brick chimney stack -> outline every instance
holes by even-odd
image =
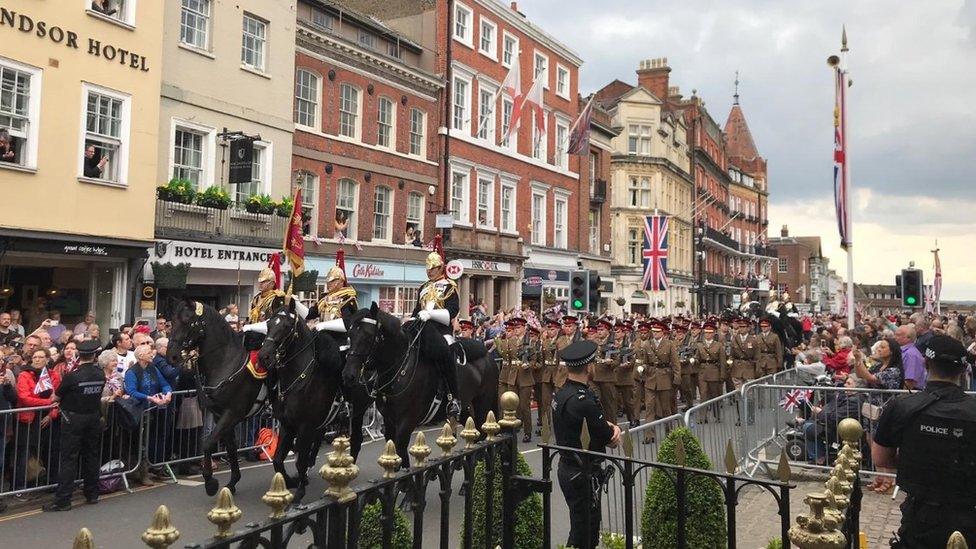
[[[641,60],[637,72],[639,85],[647,89],[659,99],[663,101],[669,97],[669,74],[671,69],[668,65],[666,56],[663,58],[657,58]]]
[[[788,225],[783,225],[781,229],[781,237],[785,238],[789,237],[789,234]]]

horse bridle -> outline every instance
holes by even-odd
[[[366,317],[359,319],[359,322],[365,322],[377,326],[377,334],[369,354],[365,355],[366,357],[359,371],[360,383],[362,383],[369,389],[370,397],[374,398],[381,393],[384,397],[397,396],[384,394],[384,391],[395,383],[397,379],[396,375],[390,376],[389,380],[381,385],[370,388],[368,383],[363,377],[366,367],[373,359],[377,349],[380,348],[383,340],[383,333],[376,319]],[[374,379],[378,379],[380,374],[388,372],[392,370],[399,370],[401,375],[405,374],[405,365],[407,365],[412,352],[422,332],[422,328],[417,330],[416,334],[411,341],[401,363],[395,367],[386,368],[382,373],[378,371]],[[361,353],[358,353],[351,350],[347,356],[360,357],[365,356]],[[412,372],[416,372],[415,368]]]
[[[349,350],[347,357],[359,358],[361,361],[361,366],[359,369],[359,381],[365,384],[365,380],[363,379],[363,375],[367,368],[366,367],[373,361],[376,351],[382,343],[383,339],[383,332],[375,319],[367,317],[363,317],[357,322],[364,322],[376,326],[376,335],[372,346],[368,354],[358,352],[354,349]]]

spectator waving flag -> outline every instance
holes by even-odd
[[[33,390],[33,394],[36,395],[40,394],[46,391],[53,390],[53,383],[48,370],[45,366],[41,372]]]
[[[592,107],[595,95],[589,100],[570,130],[569,144],[567,150],[569,154],[578,155],[585,155],[588,151],[590,131],[590,125],[592,114]]]
[[[813,390],[797,389],[786,392],[783,398],[779,401],[779,405],[788,412],[792,412],[798,405],[809,400],[812,396]]]
[[[668,230],[669,216],[654,215],[645,217],[645,227],[644,243],[642,254],[644,265],[643,290],[662,291],[667,289]]]

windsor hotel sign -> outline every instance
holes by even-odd
[[[114,62],[142,72],[148,72],[149,68],[145,57],[129,50],[106,43],[94,38],[80,37],[77,33],[49,23],[45,21],[36,20],[27,15],[0,7],[0,27],[7,27],[35,37],[42,40],[49,40],[56,44],[62,44],[67,48],[86,51],[88,55],[102,58],[110,62]]]

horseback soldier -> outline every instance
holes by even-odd
[[[703,402],[717,397],[722,394],[722,381],[725,377],[726,355],[724,345],[715,338],[716,327],[714,323],[710,321],[703,325],[703,340],[696,345],[695,355],[692,359],[700,368],[700,380],[705,390],[701,397]]]
[[[641,375],[644,382],[645,423],[675,414],[673,391],[680,383],[680,366],[676,344],[665,337],[666,325],[660,321],[653,321],[651,325],[651,339],[644,346],[644,361],[646,365]],[[651,443],[654,439],[653,431],[647,430],[642,441],[646,444]]]
[[[620,409],[625,413],[631,427],[636,427],[639,423],[634,404],[635,398],[634,392],[635,386],[633,348],[629,338],[632,329],[626,324],[618,324],[615,329],[615,346],[620,351],[618,365],[615,369],[617,394]]]
[[[616,376],[614,369],[617,364],[614,356],[617,352],[609,334],[612,327],[609,321],[601,318],[596,327],[587,328],[587,337],[598,345],[598,352],[592,380],[604,411],[604,416],[612,421],[616,419],[616,413],[618,406],[616,391]]]
[[[420,330],[431,330],[442,337],[427,337],[423,339],[430,348],[426,349],[432,362],[439,365],[448,387],[447,402],[448,416],[456,416],[461,412],[457,399],[457,345],[452,334],[452,323],[459,311],[458,285],[446,275],[440,235],[436,235],[433,250],[426,258],[426,271],[429,279],[419,289],[417,302],[412,316],[422,322]]]
[[[578,331],[578,320],[576,316],[566,316],[562,317],[561,330],[560,334],[556,337],[556,342],[557,352],[560,352],[567,347],[577,339]],[[553,386],[557,392],[566,382],[568,371],[565,364],[560,360],[555,369],[553,376]]]
[[[524,321],[520,318],[513,318],[505,321],[505,334],[501,337],[496,337],[495,342],[495,350],[498,355],[501,362],[501,366],[499,372],[499,384],[498,395],[500,400],[502,394],[509,391],[515,392],[515,381],[517,374],[513,376],[513,371],[519,361],[518,354],[520,343],[520,338],[518,332],[518,324]]]
[[[547,424],[550,420],[552,398],[554,394],[554,380],[556,373],[558,361],[558,351],[557,340],[560,324],[554,320],[548,320],[545,324],[540,343],[539,361],[540,365],[536,370],[536,380],[538,412],[542,424]],[[541,425],[536,434],[541,435]]]
[[[736,319],[736,334],[732,336],[732,340],[730,344],[731,376],[735,390],[739,390],[743,384],[756,378],[756,361],[757,353],[756,336],[749,333],[751,324],[747,318]]]
[[[773,374],[780,370],[783,364],[783,357],[784,351],[783,344],[778,335],[771,331],[771,324],[769,320],[765,318],[760,321],[760,333],[757,337],[757,341],[758,353],[756,365],[757,375],[762,376]]]
[[[536,373],[542,366],[542,356],[539,338],[540,330],[533,326],[527,326],[527,333],[522,340],[520,355],[521,364],[515,370],[517,374],[516,385],[519,398],[518,415],[522,420],[523,436],[523,442],[530,442],[532,429],[531,406],[531,398],[536,379]],[[524,323],[521,332],[526,332]]]
[[[320,298],[317,304],[306,316],[307,320],[320,319],[314,328],[318,331],[325,330],[333,334],[336,339],[340,344],[340,349],[344,351],[347,346],[346,327],[344,319],[352,315],[358,310],[357,293],[355,289],[348,284],[344,269],[344,251],[340,249],[336,254],[336,264],[328,271],[326,279],[326,294]]]
[[[259,292],[252,298],[249,311],[248,320],[248,324],[254,324],[268,320],[276,309],[284,306],[285,302],[285,294],[277,288],[277,282],[275,272],[270,268],[265,268],[259,273],[258,280],[258,284]]]

